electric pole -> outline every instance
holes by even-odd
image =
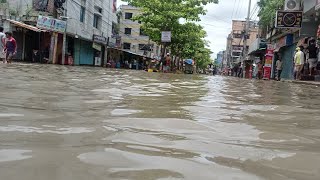
[[[250,25],[250,21],[251,7],[251,1],[253,0],[249,0],[248,11],[245,27],[244,39],[243,48],[244,48],[243,51],[242,65],[243,71],[242,70],[243,74],[244,79],[245,78],[246,70],[245,64],[245,60],[248,55],[248,51],[247,46],[248,43],[247,40],[249,36]]]

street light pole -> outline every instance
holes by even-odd
[[[247,39],[249,34],[250,26],[250,22],[251,6],[251,1],[253,0],[249,0],[248,11],[245,27],[244,39],[243,48],[244,48],[243,53],[242,64],[243,72],[242,70],[244,79],[245,77],[246,72],[245,69],[245,58],[246,58],[248,54],[247,43],[248,45]]]

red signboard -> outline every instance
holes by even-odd
[[[272,45],[270,43],[267,47],[267,52],[265,57],[264,72],[263,78],[266,79],[270,79],[271,77],[271,70],[273,59],[274,53],[274,49]]]
[[[264,74],[263,79],[268,79],[269,80],[271,76],[271,67],[264,67]]]

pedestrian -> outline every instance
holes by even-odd
[[[319,52],[317,45],[316,47],[316,41],[313,39],[311,39],[309,43],[309,46],[307,48],[307,57],[309,65],[309,74],[311,77],[314,73],[315,69],[317,65],[318,59],[317,60],[318,56],[318,52]]]
[[[294,68],[295,74],[295,78],[296,80],[300,80],[301,78],[301,72],[302,72],[305,61],[305,57],[303,52],[302,51],[303,47],[298,47],[297,46],[296,51],[294,58],[294,64],[295,70]]]
[[[242,78],[243,74],[243,63],[240,62],[239,64],[240,64],[238,71],[238,75],[236,75],[240,78]]]
[[[0,27],[0,61],[3,61],[1,62],[6,63],[6,62],[5,58],[6,60],[5,50],[4,52],[5,48],[5,36],[7,36],[3,33],[4,29],[3,27]]]
[[[277,81],[280,81],[281,79],[281,75],[283,68],[283,63],[281,59],[282,58],[279,58],[276,63],[277,77]]]
[[[6,32],[5,35],[6,35],[5,50],[7,64],[8,63],[10,64],[14,56],[15,54],[16,56],[17,50],[17,45],[16,41],[13,37],[11,32]]]
[[[167,53],[167,55],[165,59],[165,64],[166,62],[165,66],[165,70],[163,71],[168,72],[170,71],[171,60],[170,53]]]

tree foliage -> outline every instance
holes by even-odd
[[[276,15],[276,11],[285,4],[285,0],[261,0],[258,2],[259,8],[260,6],[260,11],[258,15],[260,19],[260,24],[262,27],[266,27],[273,23],[274,19]]]
[[[193,22],[200,21],[200,15],[206,15],[205,5],[209,3],[218,3],[218,0],[125,0],[131,5],[140,8],[142,12],[141,14],[134,17],[134,19],[142,22],[143,31],[149,36],[151,40],[161,45],[161,31],[172,31],[172,42],[164,45],[170,48],[173,54],[183,58],[192,58],[196,59],[199,58],[199,62],[206,62],[210,63],[210,55],[212,52],[206,48],[207,42],[203,39],[206,37],[206,33],[201,26]],[[185,21],[187,23],[181,23],[181,20]]]

